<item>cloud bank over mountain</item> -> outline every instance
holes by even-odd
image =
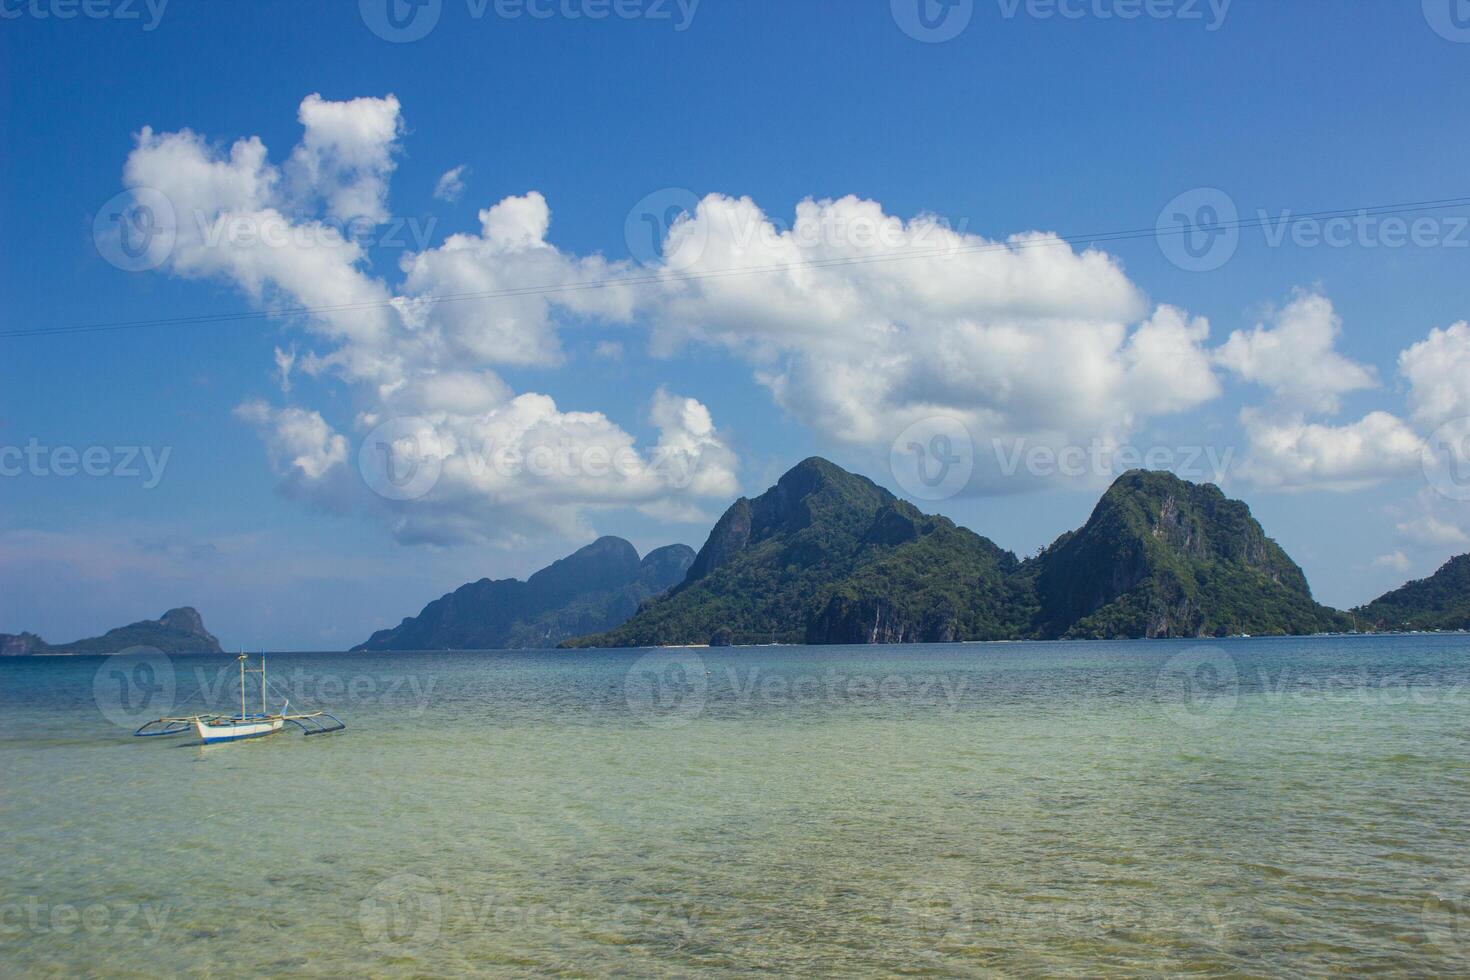
[[[1233,394],[1245,451],[1229,478],[1270,490],[1351,492],[1433,466],[1470,466],[1470,430],[1443,432],[1470,415],[1470,326],[1439,328],[1401,353],[1394,381],[1404,392],[1404,407],[1341,419],[1346,401],[1385,389],[1377,371],[1340,351],[1345,325],[1321,290],[1303,290],[1213,346],[1207,319],[1147,297],[1114,256],[1034,230],[995,240],[955,228],[934,214],[903,219],[860,197],[799,201],[789,223],[747,198],[710,193],[670,222],[647,262],[567,252],[552,243],[553,207],[533,189],[480,209],[477,228],[403,254],[395,274],[373,268],[365,236],[392,214],[390,186],[408,129],[395,96],[334,102],[312,94],[300,104],[301,141],[276,165],[259,136],[219,145],[192,131],[140,131],[123,171],[129,189],[162,193],[176,212],[176,237],[161,269],[170,275],[229,283],[263,310],[310,309],[297,344],[275,351],[281,399],[251,398],[235,414],[257,429],[284,492],[322,507],[371,515],[405,543],[512,542],[543,534],[588,539],[599,511],[631,507],[663,520],[701,521],[739,491],[738,457],[699,394],[649,381],[643,418],[619,421],[598,410],[566,411],[549,394],[514,389],[505,371],[569,365],[568,332],[589,323],[641,336],[673,377],[692,348],[729,359],[820,443],[882,460],[902,431],[935,416],[958,421],[979,441],[1049,447],[1122,446],[1162,419],[1194,426],[1196,411]],[[1404,534],[1421,540],[1436,526],[1445,542],[1468,529],[1430,493],[1402,518]],[[301,376],[346,386],[352,411],[303,402]],[[1015,489],[1016,478],[977,451],[970,492]],[[443,174],[434,197],[451,202],[464,192],[464,165]],[[595,359],[620,360],[623,342],[601,341]]]

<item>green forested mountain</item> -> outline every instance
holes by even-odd
[[[1085,526],[1062,537],[1022,571],[1034,589],[1036,609],[1032,632],[1035,636],[1085,638],[1204,636],[1234,634],[1300,634],[1346,628],[1345,616],[1314,601],[1302,570],[1265,533],[1243,502],[1227,499],[1217,486],[1194,484],[1163,472],[1132,471],[1119,478],[1101,499]]]
[[[739,500],[721,517],[683,583],[614,630],[569,641],[568,646],[636,646],[772,642],[845,643],[930,642],[1015,638],[1154,637],[1315,632],[1343,628],[1346,617],[1314,602],[1302,571],[1263,531],[1242,502],[1228,500],[1215,486],[1192,484],[1167,474],[1136,471],[1122,476],[1101,500],[1088,523],[1027,562],[942,517],[927,516],[871,482],[815,457],[799,464],[761,497]]]
[[[429,603],[418,616],[405,619],[396,627],[379,631],[354,651],[463,650],[553,647],[569,637],[610,628],[631,617],[643,601],[682,581],[695,555],[686,544],[655,549],[641,560],[632,544],[618,537],[604,537],[532,575],[527,581],[481,579]]]
[[[1017,625],[1006,620],[1014,605],[1007,601],[1005,578],[1019,564],[1014,555],[941,517],[928,517],[882,488],[825,460],[812,457],[786,473],[774,487],[753,500],[741,498],[720,519],[683,582],[665,598],[646,604],[636,617],[609,633],[573,641],[569,645],[645,646],[662,644],[791,642],[836,643],[945,641],[1011,635]]]
[[[1451,559],[1429,578],[1413,581],[1354,611],[1363,628],[1389,630],[1470,629],[1470,555],[1462,555]]]
[[[116,653],[137,646],[153,647],[165,653],[218,653],[222,651],[217,639],[206,630],[199,613],[190,606],[168,610],[157,620],[147,620],[111,630],[101,636],[58,645],[49,644],[33,633],[0,634],[0,656],[30,655],[99,655]]]

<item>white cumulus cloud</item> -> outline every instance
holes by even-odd
[[[1377,387],[1373,369],[1350,360],[1335,350],[1343,326],[1329,299],[1317,293],[1301,292],[1283,308],[1272,312],[1266,321],[1247,331],[1235,331],[1215,354],[1217,362],[1243,379],[1268,388],[1284,408],[1332,414],[1339,410],[1341,394]]]
[[[238,417],[257,426],[263,435],[272,464],[278,473],[289,478],[296,485],[312,484],[323,480],[332,471],[346,462],[348,454],[348,441],[330,426],[318,412],[297,408],[277,409],[258,399],[240,404],[235,411]]]
[[[1359,489],[1392,477],[1410,475],[1419,469],[1423,441],[1403,421],[1386,412],[1372,412],[1357,422],[1339,426],[1305,422],[1301,416],[1280,419],[1247,408],[1240,417],[1250,443],[1251,453],[1241,467],[1241,474],[1262,487],[1286,490],[1322,489],[1343,491]]]
[[[276,348],[276,373],[288,398],[292,371],[337,377],[349,385],[355,412],[336,428],[315,408],[248,400],[236,412],[259,431],[271,465],[289,493],[326,506],[375,514],[404,542],[515,541],[546,532],[579,538],[592,534],[591,512],[625,506],[692,520],[702,498],[727,499],[736,493],[735,460],[702,403],[659,390],[651,394],[656,443],[640,447],[635,437],[599,411],[564,411],[547,395],[515,392],[495,370],[502,365],[553,365],[563,358],[557,331],[565,320],[629,321],[635,304],[627,289],[576,289],[625,269],[600,257],[567,256],[546,241],[552,213],[538,192],[509,198],[482,211],[480,235],[453,235],[439,246],[405,257],[398,288],[372,272],[363,249],[341,223],[384,220],[403,124],[395,97],[331,102],[313,94],[301,102],[302,141],[277,168],[259,138],[242,139],[223,150],[188,130],[170,133],[142,129],[123,171],[127,187],[157,189],[175,205],[178,234],[164,272],[231,283],[264,308],[312,308],[305,327],[321,346],[304,351]],[[373,480],[376,457],[352,449],[385,424],[407,437],[388,440],[395,447],[409,443],[436,477],[409,499],[398,499]],[[569,288],[568,292],[525,290],[527,283]]]
[[[1153,311],[1115,259],[1097,250],[1076,251],[1050,234],[1032,233],[995,241],[954,230],[932,215],[903,220],[858,197],[800,202],[790,227],[783,227],[749,199],[711,194],[671,225],[663,245],[663,283],[652,308],[655,353],[670,354],[686,343],[705,343],[725,348],[745,360],[783,408],[833,442],[883,452],[914,421],[942,414],[961,419],[978,440],[1021,437],[1058,444],[1118,443],[1149,417],[1185,411],[1216,397],[1220,389],[1203,346],[1209,324],[1166,306]],[[756,275],[722,275],[724,269],[771,269]]]
[[[1398,360],[1400,374],[1410,383],[1409,404],[1414,418],[1423,425],[1433,427],[1458,419],[1470,417],[1470,325],[1463,321],[1444,329],[1432,329],[1427,338],[1402,352]]]
[[[402,128],[399,101],[391,94],[383,98],[359,98],[334,103],[314,93],[301,102],[298,117],[305,133],[286,166],[297,195],[306,203],[318,196],[324,201],[327,214],[338,221],[347,222],[362,219],[377,223],[387,220],[388,180],[395,168],[394,156]]]

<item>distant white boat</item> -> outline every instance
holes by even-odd
[[[192,729],[205,744],[210,744],[262,737],[282,731],[288,722],[307,735],[321,734],[345,729],[346,725],[333,715],[324,711],[308,713],[288,714],[289,699],[285,701],[280,710],[273,713],[269,708],[265,658],[262,653],[259,668],[248,668],[248,656],[243,653],[237,658],[240,666],[240,712],[235,715],[203,715],[166,717],[147,722],[133,733],[138,737],[181,736]],[[247,710],[246,674],[260,674],[260,711],[253,713]]]

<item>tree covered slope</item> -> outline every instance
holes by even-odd
[[[795,466],[761,497],[737,500],[718,522],[683,583],[665,598],[647,604],[634,619],[610,632],[573,641],[574,646],[628,646],[712,643],[808,642],[813,643],[928,642],[1001,637],[1014,631],[1004,578],[1019,565],[1015,556],[945,518],[927,516],[882,488],[823,459],[811,458]]]
[[[1254,520],[1245,504],[1227,499],[1215,486],[1192,484],[1167,474],[1136,471],[1123,475],[1105,494],[1086,525],[1024,563],[992,542],[941,517],[926,515],[866,479],[817,457],[800,463],[761,497],[737,500],[718,522],[682,584],[616,629],[567,641],[567,646],[639,646],[776,642],[837,643],[939,642],[993,639],[1163,637],[1317,632],[1345,628],[1346,617],[1315,602],[1301,570]]]
[[[1411,582],[1354,611],[1363,627],[1387,630],[1455,630],[1470,629],[1470,555],[1462,555],[1451,559],[1431,577]]]
[[[1034,587],[1036,610],[1030,633],[1043,638],[1191,637],[1249,633],[1254,635],[1311,633],[1345,628],[1345,616],[1315,602],[1303,572],[1263,529],[1243,502],[1228,499],[1216,486],[1195,484],[1163,472],[1132,471],[1119,478],[1106,492],[1083,528],[1064,536],[1021,571]]]

